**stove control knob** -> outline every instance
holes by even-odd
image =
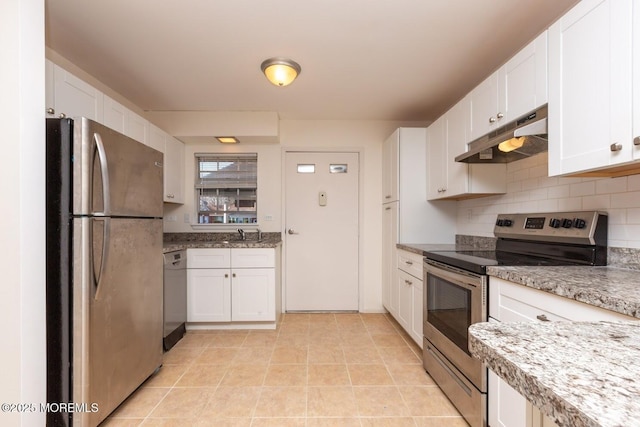
[[[561,224],[561,220],[556,218],[552,218],[549,223],[549,226],[553,228],[559,228]]]
[[[505,219],[504,222],[504,226],[507,227],[511,227],[513,225],[513,221],[509,219]]]
[[[574,226],[575,228],[582,229],[586,227],[586,220],[577,218],[573,220]]]
[[[500,219],[499,218],[496,222],[496,226],[500,226],[500,227],[504,226],[504,220]]]
[[[573,221],[570,219],[563,219],[562,222],[562,227],[565,228],[571,228],[573,225]]]

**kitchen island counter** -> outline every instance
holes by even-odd
[[[560,426],[623,426],[636,425],[640,419],[640,405],[637,400],[640,395],[640,365],[634,362],[640,358],[640,322],[547,322],[517,323],[476,323],[469,328],[469,348],[473,356],[486,363],[495,373]]]

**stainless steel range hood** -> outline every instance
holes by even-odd
[[[474,163],[505,163],[522,159],[548,150],[547,135],[547,104],[538,109],[468,144],[468,151],[456,157],[455,162]]]

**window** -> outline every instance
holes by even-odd
[[[219,154],[207,153],[205,154],[195,154],[196,166],[195,189],[197,201],[197,212],[198,224],[222,224],[257,223],[257,154]]]

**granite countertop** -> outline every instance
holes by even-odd
[[[511,386],[560,426],[580,427],[585,426],[625,426],[638,425],[640,418],[640,365],[635,363],[640,356],[640,322],[582,322],[478,323],[469,327],[469,348],[473,356],[484,362]]]
[[[395,245],[399,249],[405,250],[409,252],[415,253],[422,256],[425,256],[425,252],[432,251],[451,251],[456,249],[456,244],[431,244],[403,243],[399,243]]]
[[[163,253],[192,248],[274,248],[282,244],[281,233],[264,233],[262,240],[257,240],[257,233],[248,231],[246,240],[240,240],[238,233],[165,233],[163,249]]]
[[[640,289],[638,285],[638,277],[639,271],[605,266],[596,267],[582,266],[543,267],[539,266],[531,267],[486,267],[489,275],[585,303],[630,316],[640,318]]]

